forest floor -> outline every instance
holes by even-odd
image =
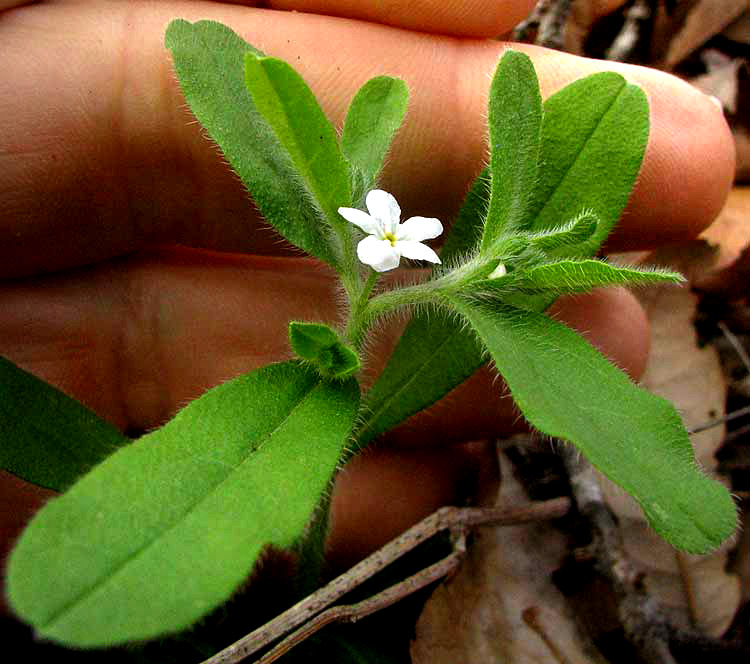
[[[750,662],[750,350],[750,15],[746,0],[650,1],[542,0],[534,18],[516,31],[520,39],[582,55],[656,67],[677,75],[720,100],[735,137],[738,156],[735,186],[723,211],[701,238],[649,254],[627,256],[622,259],[673,267],[688,276],[688,288],[651,288],[638,293],[652,324],[652,352],[643,385],[675,403],[689,431],[700,464],[729,485],[739,505],[742,526],[735,539],[708,557],[677,553],[651,532],[635,503],[606,480],[601,481],[603,506],[616,518],[589,523],[584,536],[570,520],[480,529],[461,571],[432,595],[419,620],[411,657],[415,664],[532,664],[632,664],[638,662],[672,664]],[[570,493],[570,465],[564,465],[549,442],[523,435],[497,444],[501,477],[497,501],[508,503],[549,499]]]

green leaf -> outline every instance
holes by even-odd
[[[5,358],[0,357],[0,467],[32,483],[58,491],[64,490],[95,465],[123,445],[130,443],[130,439],[81,404],[50,385],[16,366]]]
[[[528,215],[532,219],[531,230],[541,230],[553,228],[583,209],[590,210],[600,219],[596,231],[588,241],[569,251],[567,255],[582,256],[594,255],[620,218],[640,170],[649,135],[649,105],[644,92],[615,72],[603,72],[575,81],[545,101],[540,156],[540,167]]]
[[[486,217],[491,185],[491,175],[489,169],[485,168],[475,180],[463,203],[456,219],[453,223],[440,252],[440,256],[443,263],[448,265],[459,262],[474,252],[481,240],[484,222]]]
[[[304,186],[287,152],[255,106],[245,84],[244,59],[246,53],[261,54],[227,27],[213,21],[200,21],[193,24],[180,19],[170,22],[166,34],[166,45],[172,52],[176,72],[184,95],[194,115],[221,149],[226,158],[245,184],[264,218],[291,243],[335,267],[338,261],[319,218],[304,191]]]
[[[490,90],[489,114],[492,185],[489,206],[481,248],[482,253],[486,252],[497,239],[527,226],[530,222],[529,211],[531,196],[537,180],[542,121],[542,102],[535,70],[529,57],[517,51],[507,51],[497,68]]]
[[[48,503],[30,523],[11,555],[7,574],[8,594],[13,609],[45,637],[78,647],[97,647],[150,638],[186,628],[228,598],[248,576],[265,545],[286,549],[299,543],[325,494],[349,436],[359,400],[356,381],[322,381],[316,372],[295,362],[264,367],[213,389],[184,408],[169,423],[110,456],[61,497]]]
[[[292,321],[289,325],[289,337],[292,348],[301,358],[308,360],[313,360],[317,359],[322,350],[329,348],[338,342],[338,338],[334,330],[323,324]]]
[[[328,375],[332,378],[339,379],[347,378],[357,373],[361,369],[361,364],[358,354],[351,348],[341,343],[332,347],[328,350],[331,359],[324,364],[324,375]]]
[[[344,154],[357,174],[357,186],[352,197],[354,207],[361,207],[365,195],[376,184],[394,135],[401,126],[407,110],[409,94],[405,81],[385,76],[380,76],[370,80],[362,86],[355,96],[348,111],[341,139],[341,147]]]
[[[696,554],[705,553],[715,548],[735,530],[737,523],[735,506],[726,488],[698,470],[688,435],[677,412],[669,402],[637,386],[575,332],[542,314],[504,306],[456,299],[454,304],[483,341],[521,411],[531,424],[543,433],[574,443],[590,462],[638,501],[652,527],[675,547]]]
[[[324,376],[341,379],[352,375],[360,369],[361,365],[359,357],[355,351],[341,342],[335,332],[329,327],[323,324],[298,322],[292,321],[289,326],[289,337],[291,347],[299,357],[313,363]]]
[[[622,285],[641,286],[659,283],[679,283],[684,281],[684,277],[678,273],[653,268],[617,267],[598,260],[569,260],[537,266],[520,275],[519,288],[543,293],[562,294],[587,292],[597,287]]]
[[[466,379],[483,364],[482,349],[471,332],[466,330],[456,318],[442,311],[431,311],[417,314],[411,320],[394,351],[386,367],[364,399],[360,426],[356,435],[357,443],[362,446],[434,403]]]
[[[347,223],[337,212],[340,206],[351,206],[351,196],[348,166],[339,148],[337,134],[320,107],[313,93],[299,74],[287,63],[278,59],[246,52],[245,59],[245,82],[256,106],[272,129],[287,152],[304,185],[332,227],[348,228]]]
[[[599,219],[593,212],[584,211],[571,221],[561,226],[542,231],[542,232],[530,235],[530,241],[532,245],[551,255],[560,250],[564,251],[576,248],[591,237],[596,230]]]
[[[684,277],[678,273],[654,268],[618,267],[595,259],[567,260],[535,266],[528,270],[509,274],[495,279],[489,279],[478,282],[475,286],[476,292],[485,293],[495,291],[509,293],[516,291],[528,294],[544,294],[557,296],[565,294],[584,293],[598,287],[623,285],[642,286],[659,283],[679,283],[684,281]]]

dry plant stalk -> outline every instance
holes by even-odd
[[[566,496],[542,502],[510,507],[470,508],[444,507],[432,514],[319,590],[305,598],[273,620],[252,632],[207,660],[202,664],[236,664],[298,628],[303,626],[259,660],[257,664],[268,664],[331,622],[356,620],[388,606],[450,573],[458,566],[465,550],[465,534],[470,528],[480,525],[512,525],[561,517],[569,511],[572,502]],[[447,557],[371,598],[351,606],[337,606],[327,610],[334,602],[422,543],[445,529],[453,534],[454,550]]]

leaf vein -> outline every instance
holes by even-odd
[[[161,531],[159,535],[135,551],[117,565],[103,578],[81,592],[61,607],[49,619],[39,626],[44,629],[52,629],[55,622],[71,609],[92,595],[125,570],[130,563],[142,555],[181,524],[189,514],[193,512],[225,483],[237,473],[267,441],[275,435],[304,403],[312,397],[315,390],[320,388],[321,383],[313,383],[300,398],[298,402],[276,426],[258,439],[258,444],[250,449],[243,460],[236,467],[233,472],[229,473],[208,490],[176,519],[174,523]]]

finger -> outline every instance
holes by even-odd
[[[272,8],[316,13],[368,21],[417,31],[476,37],[495,37],[511,30],[529,13],[535,4],[534,0],[414,0],[408,2],[363,2],[359,0],[270,0],[266,5]]]
[[[11,9],[25,5],[33,4],[37,0],[0,0],[0,11]]]
[[[215,385],[244,372],[290,357],[287,328],[289,320],[312,320],[336,323],[336,285],[333,277],[309,260],[259,258],[167,248],[66,274],[5,285],[0,294],[0,353],[74,396],[124,431],[143,432],[168,419],[183,405]]]
[[[44,3],[10,12],[0,25],[4,67],[0,108],[0,274],[21,275],[95,261],[155,242],[175,242],[237,251],[278,252],[278,239],[259,219],[251,220],[246,193],[187,113],[162,42],[165,26],[174,17],[221,19],[268,53],[293,61],[321,99],[330,118],[340,126],[353,92],[370,77],[384,73],[405,78],[413,94],[409,114],[392,152],[381,186],[397,194],[406,217],[416,214],[450,220],[486,156],[486,99],[490,77],[503,46],[496,42],[430,36],[354,21],[209,3],[114,3],[101,13],[96,3]],[[719,209],[733,176],[733,146],[725,122],[713,104],[682,81],[656,71],[593,61],[531,47],[523,47],[534,59],[545,96],[576,78],[606,68],[618,68],[647,89],[653,109],[651,138],[645,164],[625,220],[612,243],[613,248],[676,240],[705,226]],[[49,54],[67,52],[64,66]]]
[[[0,353],[76,397],[123,430],[144,431],[161,424],[187,402],[213,386],[239,374],[290,357],[287,338],[288,320],[317,320],[335,323],[337,290],[334,278],[310,260],[234,256],[181,249],[166,249],[61,276],[36,279],[26,283],[7,284],[0,292]],[[391,436],[395,444],[414,445],[426,441],[458,442],[506,432],[519,418],[501,383],[488,371],[476,375],[443,402],[410,421]],[[577,327],[619,365],[638,376],[647,350],[647,327],[640,307],[626,291],[613,289],[594,292],[591,296],[567,299],[556,305],[555,315]],[[376,375],[400,335],[400,325],[382,330],[368,357],[374,368],[367,376]]]
[[[478,442],[465,445],[442,448],[399,450],[381,448],[368,451],[349,462],[337,477],[332,498],[331,529],[327,544],[327,561],[336,569],[347,568],[395,537],[418,521],[445,505],[461,505],[476,497],[477,488],[488,486],[495,477],[497,460],[493,445]]]

